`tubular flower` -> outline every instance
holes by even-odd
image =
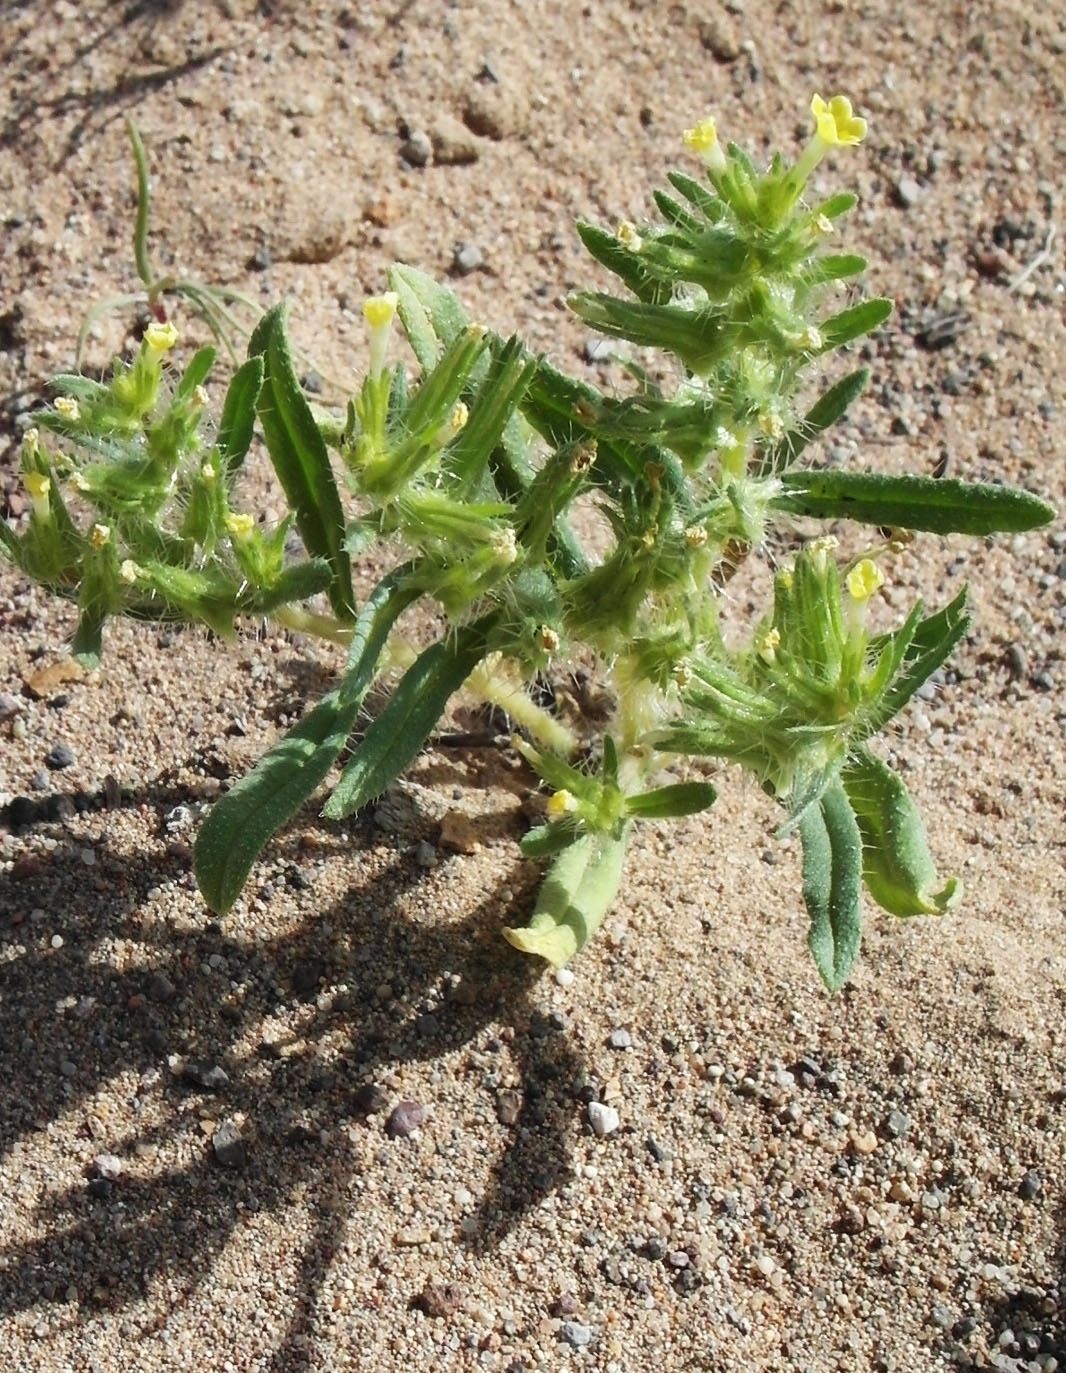
[[[250,515],[241,513],[231,513],[226,516],[225,523],[228,532],[235,538],[245,538],[253,532],[254,520]]]
[[[396,312],[398,297],[395,292],[388,291],[379,296],[368,298],[363,304],[363,314],[370,330],[370,375],[375,380],[383,374],[391,324]]]
[[[47,519],[50,513],[49,496],[51,485],[50,479],[42,473],[36,472],[27,472],[23,478],[23,483],[32,500],[34,515],[39,519]]]
[[[871,558],[862,558],[847,575],[845,581],[848,593],[855,602],[862,603],[868,600],[885,582],[885,577],[879,566]]]
[[[172,322],[168,321],[164,323],[153,322],[148,325],[144,332],[144,342],[148,350],[152,353],[160,355],[170,350],[178,341],[178,331]]]
[[[569,791],[565,789],[561,789],[553,793],[546,803],[546,812],[551,819],[556,819],[576,811],[578,804],[577,798]]]
[[[55,405],[57,412],[69,421],[74,422],[78,420],[79,416],[79,406],[77,401],[74,397],[60,396],[56,398]]]
[[[842,95],[833,96],[827,103],[820,95],[816,94],[812,97],[810,109],[815,120],[817,136],[828,146],[855,146],[864,139],[867,129],[867,120],[853,114],[850,100]]]
[[[682,141],[687,148],[700,155],[709,171],[719,172],[725,169],[726,161],[718,140],[714,118],[707,117],[683,132]]]

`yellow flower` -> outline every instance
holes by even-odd
[[[845,579],[848,592],[854,601],[861,603],[866,601],[885,583],[885,577],[879,566],[871,558],[862,558],[851,570]]]
[[[684,537],[687,544],[692,548],[697,548],[705,546],[708,541],[708,534],[706,528],[699,524],[695,524],[687,527],[684,531]]]
[[[111,538],[111,531],[109,526],[98,523],[93,526],[90,536],[90,543],[94,549],[99,550],[107,546]]]
[[[145,345],[151,353],[162,354],[170,350],[178,340],[178,331],[172,322],[168,321],[164,323],[154,321],[146,327],[143,338]]]
[[[759,655],[768,663],[772,663],[776,656],[776,648],[780,645],[781,635],[778,628],[773,627],[764,635],[759,648]]]
[[[706,117],[695,125],[683,131],[682,138],[685,147],[701,156],[710,171],[720,171],[724,169],[726,162],[719,143],[714,118]]]
[[[119,571],[120,579],[126,584],[131,585],[135,584],[141,575],[143,575],[143,570],[133,559],[127,559],[122,562]]]
[[[637,252],[641,249],[643,240],[641,236],[633,223],[627,220],[623,220],[619,223],[615,236],[622,245],[632,251]]]
[[[231,513],[226,516],[225,522],[227,530],[232,536],[240,538],[246,537],[251,533],[254,526],[254,519],[248,514]]]
[[[550,818],[555,819],[574,812],[578,806],[577,798],[566,789],[559,789],[549,798],[546,804],[546,813]]]
[[[78,420],[80,412],[78,403],[76,399],[71,397],[61,396],[55,400],[55,407],[58,413],[68,420],[74,422]]]
[[[48,477],[38,472],[26,472],[23,478],[23,483],[32,500],[34,515],[41,519],[47,519],[50,513],[49,494],[51,483]]]
[[[549,626],[541,625],[536,633],[541,650],[547,653],[554,653],[559,649],[560,639],[556,631]]]
[[[854,115],[850,100],[841,95],[834,96],[827,102],[816,93],[812,98],[810,108],[815,120],[818,137],[828,146],[852,146],[861,142],[866,135],[867,123],[864,118]]]
[[[363,314],[370,330],[370,377],[375,380],[381,376],[385,367],[386,356],[391,325],[397,309],[398,297],[395,292],[386,291],[382,295],[368,298],[363,304]]]

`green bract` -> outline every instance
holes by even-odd
[[[545,821],[523,839],[523,853],[550,864],[529,925],[504,932],[512,944],[560,966],[581,949],[615,901],[634,824],[700,812],[716,800],[705,777],[663,776],[720,759],[743,765],[782,807],[781,832],[799,832],[813,959],[830,989],[846,979],[860,943],[862,890],[894,916],[940,913],[959,899],[958,881],[938,878],[920,818],[902,782],[869,742],[943,662],[966,630],[965,593],[930,615],[918,603],[895,630],[872,635],[866,617],[896,543],[914,531],[979,534],[1034,528],[1053,514],[1038,497],[1002,486],[820,469],[810,447],[862,391],[867,371],[850,369],[801,412],[796,399],[813,365],[886,321],[891,303],[840,288],[866,271],[864,259],[835,247],[836,224],[855,202],[848,193],[808,206],[805,182],[825,153],[861,141],[866,126],[843,97],[812,102],[817,129],[794,163],[778,155],[762,172],[705,119],[684,135],[707,175],[671,174],[654,225],[578,226],[584,245],[621,283],[621,293],[577,293],[570,304],[587,325],[643,353],[622,358],[633,382],[626,394],[608,394],[468,321],[456,296],[411,266],[393,267],[386,292],[366,303],[371,365],[342,413],[313,410],[298,382],[280,306],[262,316],[231,379],[217,424],[204,422],[213,348],[201,349],[179,374],[167,362],[177,334],[169,323],[151,324],[136,356],[102,381],[64,375],[22,448],[23,475],[33,508],[18,534],[0,522],[0,546],[25,573],[80,607],[74,652],[95,662],[109,615],[201,622],[228,636],[241,616],[262,616],[348,644],[348,664],[338,684],[215,805],[198,833],[194,865],[207,904],[222,913],[235,902],[264,844],[322,786],[350,740],[368,691],[389,664],[409,665],[351,752],[323,807],[328,818],[348,817],[381,793],[415,757],[460,688],[507,710],[519,751],[549,791]],[[772,601],[740,647],[727,645],[718,624],[718,602],[741,562],[765,549],[767,530],[800,518],[860,522],[876,531],[870,546],[843,560],[832,536],[810,540],[774,569]],[[598,740],[546,711],[527,688],[578,654],[595,658],[610,708]],[[228,345],[226,293],[153,278],[147,260],[147,168],[135,137],[141,197],[135,239],[138,268],[157,315],[168,291],[184,294]],[[258,432],[291,508],[275,529],[241,506],[237,477]],[[353,589],[351,555],[375,543],[395,552],[394,565],[361,605]],[[446,625],[439,639],[416,650],[396,637],[398,617],[419,600],[434,606]],[[587,555],[567,518],[579,497],[596,504],[611,536],[600,558]],[[397,318],[421,370],[414,381],[388,359]]]

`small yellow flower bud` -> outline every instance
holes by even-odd
[[[690,150],[699,154],[710,171],[722,171],[725,166],[725,158],[719,143],[714,118],[707,117],[683,132],[682,139],[685,146]]]
[[[760,415],[758,423],[761,433],[775,441],[779,441],[784,436],[784,426],[780,415],[774,410],[769,410]]]
[[[134,585],[144,571],[133,559],[127,559],[122,562],[119,571],[120,580],[129,585]]]
[[[541,650],[547,653],[553,653],[558,650],[560,643],[560,638],[557,632],[549,626],[543,625],[537,629],[537,637]]]
[[[149,352],[160,355],[170,350],[177,343],[179,335],[177,330],[173,323],[169,321],[162,323],[153,320],[144,331],[143,340]]]
[[[209,398],[207,390],[202,384],[198,384],[194,389],[193,394],[194,401],[197,406],[203,408],[208,404]]]
[[[94,549],[100,550],[107,546],[111,538],[111,531],[109,526],[98,523],[93,526],[90,536],[90,543]]]
[[[226,516],[225,524],[228,532],[233,536],[239,538],[245,538],[251,533],[254,527],[254,520],[249,514],[231,513]]]
[[[202,464],[200,474],[203,481],[210,484],[214,482],[218,476],[218,468],[209,460]]]
[[[862,558],[851,570],[845,579],[848,592],[854,601],[862,603],[868,600],[885,582],[885,577],[879,566],[871,558]]]
[[[643,240],[636,228],[629,220],[622,220],[617,229],[615,236],[623,246],[634,252],[638,252],[642,248]]]
[[[73,471],[69,478],[69,484],[77,493],[86,493],[90,488],[90,483],[80,471]]]
[[[556,819],[568,814],[572,814],[578,807],[578,800],[572,793],[565,789],[559,789],[549,798],[546,804],[546,813],[551,819]]]
[[[687,661],[681,660],[673,665],[671,669],[671,677],[674,682],[679,688],[683,689],[690,684],[693,674],[690,666]]]
[[[458,433],[465,427],[469,419],[469,412],[468,408],[464,402],[460,401],[453,407],[449,420],[449,425],[453,432]]]
[[[852,146],[861,142],[867,133],[867,123],[865,119],[854,115],[850,100],[840,95],[832,97],[827,103],[816,93],[811,100],[811,112],[815,120],[817,135],[827,146]]]
[[[36,472],[27,472],[23,478],[23,483],[32,500],[34,516],[40,519],[47,519],[50,513],[49,494],[51,487],[50,479],[42,473]]]
[[[508,565],[512,564],[517,558],[517,546],[513,528],[507,527],[493,533],[489,543],[494,554],[501,563]]]
[[[813,222],[816,230],[823,235],[828,235],[835,232],[835,227],[830,219],[824,214],[818,214]]]
[[[801,331],[797,337],[798,347],[808,351],[816,351],[822,348],[824,340],[820,331],[815,325],[809,325]]]
[[[73,423],[79,419],[80,409],[77,400],[72,397],[61,396],[56,398],[55,407],[58,413]]]
[[[692,548],[699,548],[705,546],[709,537],[706,529],[701,525],[691,525],[684,530],[684,537],[688,545]]]
[[[35,427],[31,427],[25,431],[23,438],[21,453],[25,459],[31,459],[37,454],[39,447],[39,430]]]
[[[781,640],[780,631],[774,626],[764,635],[759,648],[759,655],[766,663],[772,663],[776,656],[776,649],[779,645]]]

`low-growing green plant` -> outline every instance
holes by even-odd
[[[514,745],[549,790],[545,820],[522,840],[524,854],[550,862],[530,923],[504,932],[511,943],[561,966],[586,944],[615,898],[633,823],[701,812],[716,799],[705,773],[676,780],[685,759],[723,759],[751,770],[801,839],[810,951],[827,986],[840,987],[860,946],[861,888],[894,916],[942,912],[959,898],[958,881],[938,878],[919,815],[902,781],[870,745],[967,631],[966,592],[931,614],[919,602],[894,630],[872,633],[866,615],[893,548],[916,532],[986,534],[1037,527],[1053,514],[1038,497],[1003,486],[827,469],[805,461],[812,441],[839,419],[868,379],[866,369],[848,371],[801,414],[797,399],[812,364],[884,324],[892,305],[854,289],[848,304],[830,304],[835,289],[864,272],[864,259],[834,248],[838,223],[856,200],[845,192],[808,204],[808,177],[827,151],[861,141],[866,127],[840,96],[811,102],[816,132],[793,163],[777,154],[764,171],[705,120],[684,135],[706,175],[671,172],[656,224],[577,228],[588,251],[623,283],[624,293],[577,293],[570,305],[589,327],[642,349],[626,394],[607,394],[468,320],[454,294],[410,266],[393,266],[387,292],[366,302],[370,367],[343,415],[313,410],[297,381],[280,305],[261,317],[214,421],[203,388],[215,351],[203,347],[179,374],[166,362],[177,333],[164,319],[151,323],[132,362],[116,361],[107,379],[62,375],[21,452],[32,509],[21,535],[0,522],[0,545],[26,574],[79,606],[74,653],[95,663],[109,615],[203,623],[227,637],[240,617],[261,617],[348,644],[348,665],[337,685],[214,806],[199,830],[194,864],[205,902],[218,913],[232,907],[265,843],[326,780],[357,729],[367,692],[388,666],[407,665],[379,713],[367,722],[325,800],[324,815],[336,820],[360,810],[410,765],[460,687],[506,708],[515,725]],[[725,639],[720,613],[729,579],[783,525],[794,538],[798,519],[851,520],[877,529],[873,544],[844,560],[831,536],[812,538],[774,565],[772,602],[738,647]],[[611,705],[598,739],[536,703],[531,684],[592,655]],[[240,471],[258,428],[291,510],[275,529],[241,506]],[[399,617],[418,601],[435,605],[444,623],[438,639],[416,653],[398,638]],[[610,533],[605,553],[590,557],[566,518],[581,497],[593,499]],[[360,605],[354,593],[350,559],[368,547],[388,549],[394,565]],[[390,361],[390,330],[397,313],[420,372]]]

